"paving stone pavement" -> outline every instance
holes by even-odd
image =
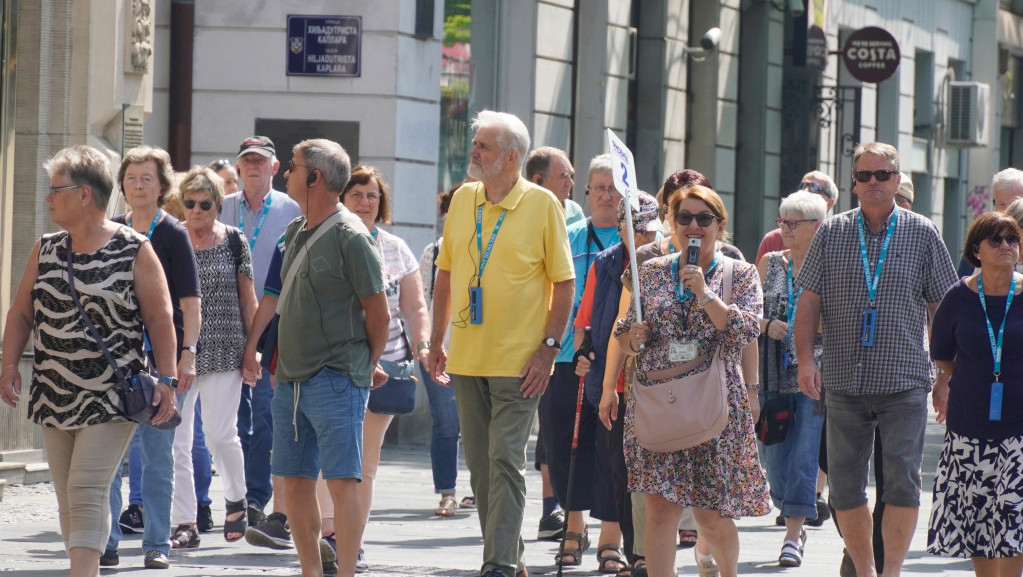
[[[475,512],[460,510],[452,519],[432,516],[440,496],[433,495],[428,446],[389,446],[385,447],[376,485],[372,515],[365,534],[365,548],[371,576],[428,576],[477,577],[483,548]],[[203,534],[201,548],[170,553],[170,570],[144,570],[140,535],[127,535],[121,546],[119,567],[101,570],[104,576],[143,574],[164,577],[217,575],[223,577],[293,575],[301,574],[295,552],[254,548],[243,541],[226,544],[220,531],[224,514],[220,478],[215,476],[211,490],[216,531]],[[66,575],[68,563],[60,537],[52,485],[9,486],[0,505],[0,571],[27,577],[54,577]],[[821,528],[808,528],[808,544],[801,568],[781,568],[776,564],[784,530],[774,526],[776,511],[767,516],[738,521],[741,546],[739,573],[743,575],[774,575],[788,577],[837,576],[842,550],[842,542],[830,521]],[[973,574],[968,561],[937,558],[926,553],[926,527],[933,473],[945,427],[933,423],[933,414],[927,437],[921,516],[902,575],[953,576]],[[531,575],[556,575],[553,557],[558,544],[534,539],[541,510],[539,474],[530,467],[527,473],[528,494],[523,535],[526,545],[525,561]],[[594,546],[584,554],[582,566],[563,571],[568,576],[598,575]],[[680,575],[697,575],[691,551],[679,551],[677,562]],[[468,492],[469,476],[463,465],[458,477],[459,499]],[[591,536],[595,538],[599,524],[591,519]]]

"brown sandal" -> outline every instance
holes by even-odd
[[[629,566],[617,545],[605,544],[598,547],[597,551],[598,569],[601,573],[610,574],[616,574]]]
[[[454,495],[443,495],[438,507],[434,512],[435,516],[446,517],[450,517],[454,515],[457,507],[457,503]]]

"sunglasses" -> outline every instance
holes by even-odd
[[[688,212],[681,212],[675,215],[675,219],[677,223],[683,226],[689,226],[695,217],[697,224],[701,227],[708,227],[718,220],[722,220],[718,216],[708,213],[693,214]]]
[[[296,167],[301,167],[306,169],[307,165],[299,164],[295,163],[292,159],[290,162],[289,160],[288,171],[289,173],[293,173]]]
[[[853,173],[853,177],[857,182],[866,183],[870,181],[871,177],[873,177],[879,182],[886,182],[894,175],[898,173],[893,170],[877,170],[875,171],[857,171]]]
[[[233,166],[233,163],[228,159],[221,159],[211,162],[208,166],[216,172],[218,172],[228,166]]]
[[[986,238],[986,240],[993,249],[999,248],[1003,243],[1003,241],[1008,244],[1010,248],[1017,248],[1020,244],[1020,236],[1014,234],[1010,234],[1003,237],[1002,235],[992,235]]]
[[[784,226],[788,228],[788,230],[792,231],[796,229],[801,223],[808,222],[818,222],[818,219],[806,219],[788,220],[780,218],[775,220],[776,225],[780,228]]]
[[[199,208],[204,211],[210,211],[214,205],[213,201],[207,200],[201,201],[197,201],[193,199],[182,199],[182,204],[186,209],[190,210],[194,208],[198,204]]]

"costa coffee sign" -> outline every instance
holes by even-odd
[[[879,27],[865,27],[850,34],[845,43],[842,50],[842,57],[846,67],[857,80],[870,83],[878,83],[892,76],[898,67],[901,56],[897,41],[889,32]]]

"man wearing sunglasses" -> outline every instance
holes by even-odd
[[[831,177],[819,170],[814,170],[804,175],[797,190],[805,190],[820,195],[826,201],[829,212],[838,200],[838,189]],[[763,238],[758,249],[755,262],[759,262],[767,252],[786,250],[782,238],[780,227],[768,231]]]
[[[237,170],[242,182],[242,190],[226,196],[218,219],[222,222],[242,229],[250,245],[257,298],[262,298],[264,283],[277,242],[290,222],[302,214],[298,204],[284,193],[272,189],[272,181],[280,165],[275,153],[274,143],[269,137],[256,135],[245,139],[239,147]],[[273,395],[268,371],[264,371],[252,387],[243,387],[238,416],[238,431],[245,459],[249,528],[245,540],[258,546],[276,542],[276,548],[291,548],[290,530],[287,524],[282,493],[274,500],[272,520],[267,521],[262,509],[270,502],[274,485],[270,470],[270,454],[273,430],[269,403]]]
[[[927,414],[927,397],[934,376],[925,344],[929,321],[946,289],[957,280],[949,254],[934,224],[924,217],[897,207],[895,199],[901,181],[898,152],[890,145],[876,142],[858,146],[854,153],[854,187],[860,206],[826,220],[815,235],[796,282],[803,290],[795,318],[795,338],[799,363],[799,384],[803,393],[817,400],[822,396],[822,383],[826,384],[827,439],[830,497],[848,552],[859,575],[875,574],[872,541],[872,522],[866,496],[866,479],[876,426],[880,433],[886,470],[883,519],[885,574],[899,574],[919,515],[920,471]],[[813,362],[813,342],[821,327],[823,332],[825,356],[821,370]]]

